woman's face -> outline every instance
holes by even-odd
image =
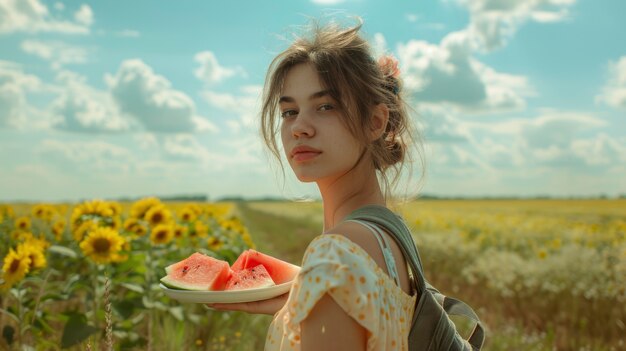
[[[299,180],[305,182],[333,182],[346,174],[354,168],[362,152],[363,148],[342,122],[344,116],[337,103],[323,87],[313,65],[309,64],[298,64],[290,69],[286,77],[283,91],[280,98],[279,103],[282,118],[281,127],[281,138],[288,162]]]

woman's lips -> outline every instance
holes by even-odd
[[[312,159],[318,156],[322,152],[316,152],[308,151],[306,152],[298,152],[296,153],[292,156],[293,160],[298,162],[305,161]]]
[[[293,148],[291,152],[291,156],[293,160],[297,162],[300,161],[306,161],[312,159],[316,157],[323,152],[319,150],[305,145],[300,145]]]

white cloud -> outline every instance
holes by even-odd
[[[51,62],[51,67],[56,70],[60,69],[63,65],[70,64],[79,64],[87,62],[87,50],[81,47],[75,46],[59,41],[48,41],[26,40],[21,43],[21,49],[25,52],[34,55]]]
[[[65,141],[50,139],[46,139],[41,142],[36,151],[40,155],[45,156],[48,161],[56,161],[62,164],[67,164],[68,162],[76,167],[79,172],[85,172],[91,169],[106,171],[119,174],[121,172],[126,173],[137,160],[128,149],[109,143],[102,141]]]
[[[214,131],[218,129],[207,119],[197,115],[195,105],[192,99],[184,93],[171,87],[171,83],[164,77],[153,72],[152,68],[139,59],[123,61],[116,75],[106,75],[105,79],[110,89],[113,98],[122,112],[131,116],[137,120],[149,131],[172,133],[210,130]]]
[[[46,90],[47,88],[38,77],[23,72],[20,65],[12,62],[4,61],[0,61],[0,126],[16,128],[24,128],[28,127],[28,114],[33,110],[28,106],[27,94],[40,92]]]
[[[76,16],[76,22],[58,19],[51,15],[46,5],[37,0],[0,0],[0,34],[4,33],[21,32],[55,32],[71,34],[88,34],[90,30],[90,26],[93,21],[93,14],[90,7],[86,5],[82,5]]]
[[[398,53],[405,82],[405,86],[419,103],[432,103],[451,104],[470,112],[497,112],[522,109],[526,105],[523,97],[531,94],[532,90],[525,77],[508,74],[500,73],[482,63],[473,57],[474,44],[465,31],[451,33],[444,37],[439,45],[434,45],[424,41],[411,40],[407,43],[398,45]]]
[[[388,53],[388,49],[385,37],[382,33],[375,33],[372,48],[374,57],[379,57],[383,55]]]
[[[57,76],[57,81],[62,87],[62,91],[53,102],[50,109],[52,115],[56,117],[57,122],[55,127],[60,129],[77,132],[115,132],[126,131],[131,129],[137,129],[136,122],[133,128],[133,121],[124,118],[121,114],[111,96],[108,92],[96,89],[88,85],[84,77],[69,71],[61,71]]]
[[[220,65],[215,56],[211,51],[205,51],[198,53],[194,56],[194,60],[201,65],[194,72],[195,76],[202,81],[209,84],[218,83],[225,79],[233,76],[238,73],[243,73],[242,68],[228,68]]]
[[[616,108],[626,109],[626,56],[622,56],[617,62],[609,62],[608,71],[608,75],[609,79],[603,88],[601,94],[596,97],[596,102],[603,103]]]
[[[407,20],[410,22],[415,22],[421,17],[417,14],[408,13],[405,15]]]
[[[321,5],[336,5],[344,2],[346,0],[312,0],[310,1],[314,4]]]
[[[456,117],[454,112],[441,106],[432,104],[420,104],[416,109],[419,120],[420,129],[426,142],[431,143],[446,143],[467,142],[471,139],[471,134],[463,121]]]
[[[481,48],[488,51],[501,47],[506,44],[507,39],[513,35],[522,24],[529,20],[540,22],[554,22],[566,20],[569,15],[569,7],[576,3],[576,0],[456,0],[463,6],[467,7],[470,12],[470,23],[468,31],[472,37],[476,39]]]
[[[233,131],[238,131],[242,128],[248,128],[253,126],[257,117],[257,113],[260,109],[260,97],[263,86],[252,85],[240,87],[242,95],[235,95],[227,93],[219,93],[207,90],[201,92],[200,95],[211,105],[224,111],[239,116],[238,120],[228,120],[227,123]]]
[[[464,172],[485,172],[492,175],[497,174],[501,176],[514,175],[537,174],[550,170],[560,170],[567,169],[586,174],[604,172],[626,163],[626,138],[619,140],[600,131],[607,127],[607,122],[589,114],[550,110],[545,110],[535,117],[510,119],[505,121],[491,122],[467,122],[451,112],[438,106],[422,107],[417,110],[424,126],[422,130],[427,142],[426,148],[433,151],[427,155],[427,163],[432,164],[438,174],[460,174]]]
[[[115,34],[121,37],[133,38],[137,38],[140,37],[140,32],[136,30],[124,29],[126,30],[119,31]]]
[[[75,12],[74,17],[77,22],[84,25],[88,27],[92,25],[94,20],[93,17],[93,11],[92,11],[90,6],[84,4]]]
[[[156,148],[158,145],[158,141],[156,136],[152,133],[135,133],[133,136],[134,140],[139,144],[140,149],[145,150],[150,150]]]

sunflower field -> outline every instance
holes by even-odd
[[[158,284],[166,266],[187,257],[194,252],[202,252],[232,263],[244,249],[255,248],[298,265],[310,240],[321,233],[323,219],[321,202],[165,203],[156,198],[146,198],[131,204],[96,200],[73,205],[27,204],[0,205],[0,234],[6,238],[0,244],[2,275],[0,279],[0,350],[253,350],[262,349],[271,316],[209,310],[202,304],[182,304],[164,297]],[[626,349],[626,231],[626,199],[613,200],[449,200],[415,201],[399,205],[394,209],[403,216],[413,233],[425,266],[427,279],[444,293],[468,302],[477,312],[487,327],[485,350],[551,350],[614,351]],[[455,321],[465,333],[463,320]]]
[[[112,349],[170,350],[177,349],[213,349],[252,348],[241,335],[241,330],[257,323],[254,318],[208,310],[204,305],[180,304],[164,296],[159,286],[159,279],[165,275],[164,267],[187,257],[197,251],[232,263],[242,251],[256,246],[232,203],[164,203],[157,198],[146,198],[133,203],[122,203],[98,200],[88,201],[75,205],[42,204],[32,205],[0,205],[0,223],[2,270],[0,278],[0,325],[2,329],[0,348],[9,350]]]

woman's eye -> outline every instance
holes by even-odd
[[[282,112],[281,115],[282,118],[285,118],[297,115],[297,111],[295,110],[286,110]]]
[[[330,104],[321,104],[318,109],[321,111],[326,111],[333,110],[334,108],[334,106]]]

